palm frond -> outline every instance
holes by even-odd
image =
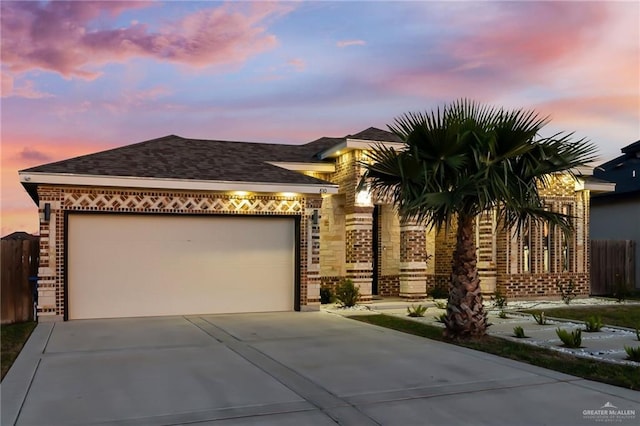
[[[390,197],[403,217],[414,217],[437,226],[449,224],[459,215],[470,216],[495,208],[506,226],[520,227],[531,218],[548,222],[565,230],[570,230],[571,220],[560,214],[546,210],[538,190],[548,184],[553,173],[573,173],[573,169],[593,160],[596,152],[594,145],[583,139],[573,140],[573,133],[560,133],[547,137],[540,137],[540,132],[550,119],[528,110],[510,110],[484,105],[466,99],[462,99],[429,112],[410,112],[396,118],[388,128],[404,141],[406,148],[399,151],[380,145],[370,151],[371,164],[362,164],[366,171],[365,178],[373,191]]]

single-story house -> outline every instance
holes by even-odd
[[[433,286],[447,284],[454,241],[454,233],[430,229],[423,224],[400,221],[392,206],[368,192],[357,190],[369,149],[377,143],[403,149],[402,141],[394,134],[373,127],[355,134],[337,138],[324,137],[302,145],[295,145],[188,139],[173,135],[19,171],[21,182],[39,208],[41,245],[38,310],[40,321],[70,319],[318,309],[320,286],[333,286],[346,277],[355,281],[365,303],[378,296],[398,296],[408,299],[422,299]],[[542,192],[549,209],[574,215],[576,231],[572,238],[564,238],[558,230],[533,225],[519,234],[498,228],[493,214],[477,218],[478,264],[485,294],[499,290],[508,297],[558,296],[557,282],[573,282],[579,295],[589,293],[589,213],[590,182],[558,174]]]

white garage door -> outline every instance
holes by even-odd
[[[293,218],[212,216],[84,215],[71,214],[68,223],[68,319],[74,319],[245,312],[289,311],[294,309],[295,255],[295,227]]]

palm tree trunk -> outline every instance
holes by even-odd
[[[488,326],[486,313],[483,306],[477,267],[477,261],[474,231],[474,217],[459,216],[458,221],[456,247],[453,258],[451,279],[449,285],[449,297],[448,301],[445,336],[454,339],[468,339],[485,335]]]

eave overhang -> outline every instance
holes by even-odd
[[[310,172],[331,173],[335,172],[335,163],[320,163],[298,162],[265,162],[267,163],[287,170],[304,172],[305,171]]]
[[[284,193],[307,194],[338,194],[338,185],[327,183],[310,184],[258,182],[230,181],[212,181],[204,180],[117,176],[91,175],[56,173],[19,172],[20,181],[37,203],[37,199],[34,195],[33,187],[40,184],[106,187],[143,188],[169,190],[189,190],[222,192],[235,191],[242,191],[258,193]]]
[[[392,148],[398,151],[404,150],[406,146],[404,143],[396,142],[391,142],[368,140],[354,139],[346,138],[346,140],[322,152],[318,155],[320,159],[334,158],[346,152],[354,150],[368,150],[380,145],[388,148]]]
[[[593,193],[601,193],[614,192],[615,190],[616,184],[611,182],[597,181],[582,178],[578,177],[575,184],[575,191],[587,190]]]

